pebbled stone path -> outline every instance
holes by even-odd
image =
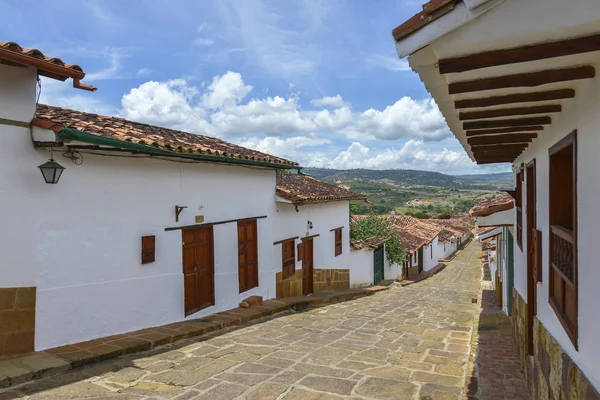
[[[480,246],[474,241],[442,271],[429,279],[407,287],[395,286],[390,290],[367,297],[255,322],[244,326],[179,342],[143,353],[128,355],[70,371],[61,375],[35,381],[0,392],[0,400],[21,398],[32,399],[224,399],[264,400],[269,399],[301,400],[366,399],[406,399],[437,400],[465,398],[466,377],[472,376],[473,360],[470,356],[473,324],[481,309],[472,301],[480,296],[481,265],[479,260]]]

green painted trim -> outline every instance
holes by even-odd
[[[171,151],[151,146],[124,141],[112,138],[105,137],[71,129],[67,127],[56,133],[57,139],[64,141],[67,140],[75,140],[87,143],[115,147],[151,154],[177,157],[202,161],[233,164],[259,166],[280,169],[301,169],[302,167],[295,165],[273,163],[261,161],[240,159],[235,158],[212,155],[192,153],[183,153]]]

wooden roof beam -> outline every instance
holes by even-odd
[[[517,158],[497,158],[499,159],[493,158],[495,159],[476,159],[476,163],[479,165],[486,164],[505,163],[511,163]]]
[[[485,129],[473,130],[466,130],[466,137],[489,135],[505,133],[518,133],[525,132],[540,131],[544,129],[540,124],[539,126],[523,126],[500,128]]]
[[[455,94],[497,89],[519,87],[534,87],[546,84],[560,82],[584,79],[594,78],[596,75],[594,66],[586,66],[549,70],[527,73],[523,73],[476,80],[451,83],[448,88],[450,94]]]
[[[468,130],[480,129],[493,128],[499,128],[518,127],[527,126],[548,125],[552,123],[551,117],[547,116],[537,117],[515,119],[493,120],[488,120],[468,122],[463,122],[463,129]]]
[[[543,91],[539,92],[515,94],[482,98],[459,100],[455,101],[455,109],[476,108],[493,106],[519,103],[532,102],[536,102],[574,98],[575,96],[575,89],[558,89],[560,90]]]
[[[554,113],[562,111],[562,106],[558,104],[554,105],[548,105],[528,107],[510,108],[469,112],[461,113],[459,115],[459,120],[475,120],[508,116],[526,115],[537,114]]]
[[[439,60],[439,70],[441,74],[465,72],[482,68],[526,62],[571,55],[587,53],[600,50],[600,34],[546,43],[533,44],[516,48],[497,50],[493,50],[465,56]]]
[[[471,145],[471,150],[474,152],[486,151],[490,150],[505,151],[509,151],[522,150],[529,146],[529,141],[524,143],[505,143],[483,144],[479,144]]]
[[[512,143],[527,143],[538,137],[536,133],[525,133],[523,134],[517,134],[497,135],[478,137],[467,138],[467,142],[471,145],[497,144],[501,143],[503,144]]]

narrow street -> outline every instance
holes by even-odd
[[[180,342],[145,353],[133,354],[75,370],[65,374],[32,382],[0,393],[0,400],[19,398],[42,399],[75,399],[86,398],[109,399],[286,399],[427,399],[436,400],[465,398],[476,357],[470,357],[473,324],[481,308],[473,300],[480,298],[481,264],[479,260],[480,245],[474,241],[438,274],[426,280],[407,287],[399,287],[368,297],[287,315],[235,329]],[[506,398],[526,398],[510,392]],[[515,382],[520,383],[518,372],[514,376]]]

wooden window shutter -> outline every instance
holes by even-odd
[[[343,245],[342,244],[342,230],[342,228],[335,229],[335,255],[336,257],[342,254]]]
[[[155,235],[150,235],[148,236],[143,236],[142,239],[141,262],[143,264],[151,263],[155,261]]]
[[[299,243],[297,246],[297,253],[298,253],[297,257],[297,261],[302,261],[303,259],[304,245],[303,243]]]
[[[534,274],[535,282],[542,282],[542,232],[534,228],[533,229],[533,254]]]
[[[287,279],[295,274],[295,255],[294,250],[295,252],[294,240],[290,240],[282,243],[282,279]]]

